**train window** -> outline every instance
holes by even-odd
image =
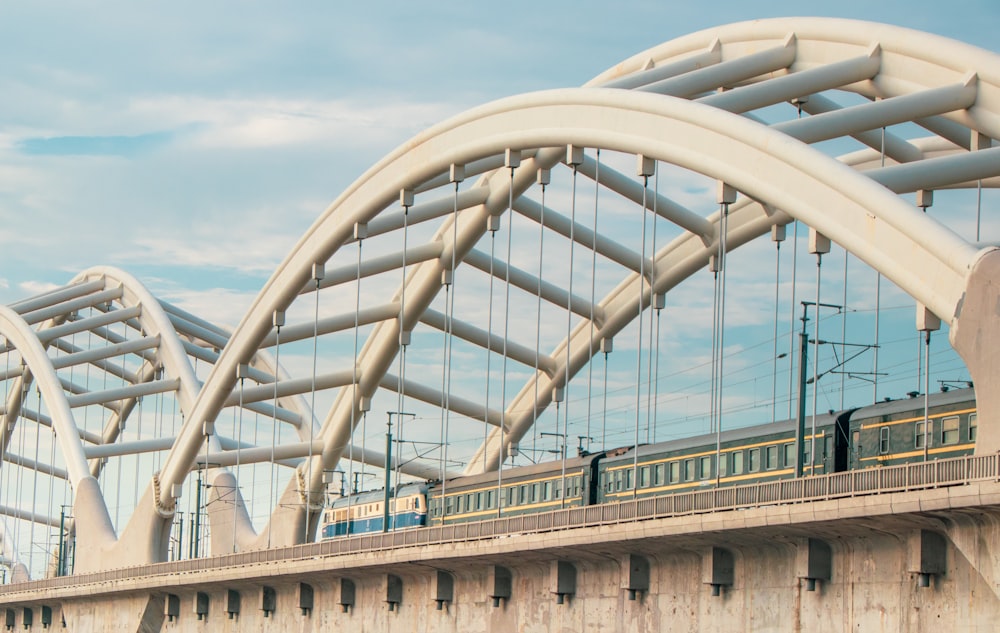
[[[807,438],[803,444],[803,465],[811,465],[810,457],[811,458],[812,445],[813,443],[811,438]]]
[[[476,501],[476,494],[471,493],[466,496],[466,511],[470,512],[474,510]]]
[[[528,494],[526,485],[521,485],[519,488],[518,503],[523,504],[527,502]]]
[[[749,472],[755,472],[759,471],[760,467],[760,448],[753,448],[748,451],[748,468]]]
[[[832,455],[834,451],[833,447],[833,443],[834,439],[833,436],[826,436],[824,444],[824,450],[823,459],[825,460],[828,456]]]
[[[695,465],[693,459],[687,459],[684,463],[684,481],[691,481],[695,479]]]
[[[775,470],[778,466],[778,446],[774,445],[770,446],[767,446],[765,450],[765,456],[766,462],[764,467],[768,470]]]
[[[543,482],[542,489],[542,501],[548,501],[551,499],[552,491],[552,482],[548,481]]]
[[[486,508],[494,508],[494,490],[489,490],[486,494]]]
[[[664,484],[664,464],[660,463],[655,466],[653,473],[653,485],[657,486]]]
[[[536,484],[532,484],[530,492],[530,499],[533,503],[539,501],[539,483],[534,483]]]
[[[623,479],[624,475],[622,470],[617,470],[614,475],[615,479],[615,491],[621,491],[623,488]]]
[[[972,413],[969,415],[968,430],[968,439],[971,443],[976,440],[977,424],[977,413]]]
[[[625,489],[630,491],[633,487],[633,478],[634,474],[632,469],[626,469],[625,472]]]
[[[743,473],[744,469],[744,454],[742,450],[732,452],[732,475],[739,475]]]
[[[506,506],[512,506],[516,505],[516,487],[507,487],[507,495]]]
[[[710,479],[712,475],[712,456],[705,456],[700,459],[700,479]]]
[[[476,494],[475,501],[475,508],[477,511],[482,509],[483,497],[483,493],[481,492]]]
[[[680,464],[677,460],[669,463],[669,479],[670,483],[678,483],[680,476]]]
[[[947,445],[957,444],[960,438],[959,431],[959,416],[949,416],[941,420],[942,430],[942,444]]]
[[[650,470],[648,466],[643,466],[645,467],[640,468],[639,475],[639,487],[644,488],[649,486],[649,470]]]
[[[914,442],[915,448],[922,448],[924,445],[925,434],[924,423],[923,421],[917,421],[914,426]],[[933,438],[933,421],[930,421],[928,426],[927,435],[928,439]]]
[[[879,428],[879,454],[888,454],[890,447],[890,427],[884,426]]]
[[[728,472],[728,467],[729,457],[728,453],[719,453],[719,477],[726,476]]]
[[[795,444],[793,442],[783,444],[783,452],[784,466],[787,468],[795,466]]]

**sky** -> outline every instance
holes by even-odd
[[[428,126],[480,103],[532,90],[579,85],[616,62],[663,41],[712,26],[754,18],[816,12],[804,3],[513,2],[497,5],[482,3],[296,3],[294,10],[260,2],[166,3],[0,3],[0,209],[0,301],[7,303],[65,282],[87,267],[108,263],[133,272],[160,296],[215,321],[233,324],[251,297],[317,215],[356,177],[391,149]],[[823,4],[822,14],[890,22],[994,48],[1000,9],[992,0],[859,2],[851,1]]]
[[[607,68],[651,46],[701,29],[749,19],[808,14],[882,21],[943,35],[995,50],[1000,8],[994,0],[843,2],[834,3],[738,2],[681,3],[629,1],[525,2],[517,0],[503,3],[301,2],[280,8],[264,2],[41,2],[0,4],[0,251],[0,302],[8,303],[68,282],[76,273],[96,265],[114,265],[133,273],[158,296],[218,324],[234,326],[265,281],[327,204],[378,159],[425,128],[476,105],[528,91],[580,85]],[[758,284],[757,300],[770,295],[768,274],[749,275],[744,284]],[[732,339],[743,347],[760,346],[760,341]],[[695,289],[683,296],[696,303]]]

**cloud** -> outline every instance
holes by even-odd
[[[53,283],[35,280],[26,280],[17,284],[18,289],[24,292],[26,295],[31,296],[39,295],[56,289],[61,286]],[[5,289],[8,286],[4,285]]]

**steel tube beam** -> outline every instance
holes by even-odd
[[[160,336],[150,336],[121,343],[56,357],[51,360],[54,368],[58,369],[81,364],[134,353],[158,347],[160,340]]]
[[[448,410],[454,413],[498,427],[502,418],[501,412],[491,409],[484,414],[484,405],[455,395],[450,393],[448,400]],[[443,395],[439,390],[419,384],[407,379],[404,384],[405,388],[405,395],[426,403],[440,406],[444,401]],[[379,386],[395,393],[400,391],[399,377],[388,373],[381,378]]]
[[[575,224],[572,229],[575,242],[587,248],[594,249],[602,256],[634,272],[638,272],[642,266],[640,262],[641,256],[630,249],[606,237],[594,234],[592,230],[580,224]],[[549,229],[569,239],[571,222],[567,217],[549,208],[544,208],[544,226]],[[514,200],[514,211],[538,223],[542,223],[542,208],[540,203],[525,197],[519,197]]]
[[[689,56],[682,59],[654,66],[653,68],[608,81],[600,85],[607,88],[634,89],[654,83],[696,71],[702,68],[715,65],[722,61],[721,44],[716,40],[704,52]]]
[[[44,525],[53,528],[58,528],[60,524],[60,519],[37,513],[32,512],[21,508],[0,505],[0,515],[33,522],[37,524]]]
[[[169,392],[177,391],[180,385],[179,379],[161,379],[113,389],[89,392],[77,395],[70,395],[66,399],[71,408],[75,408],[98,404],[104,405],[116,401]]]
[[[642,205],[645,199],[646,208],[651,211],[655,210],[658,216],[698,236],[708,244],[714,239],[714,228],[708,220],[673,201],[663,196],[648,190],[643,195],[643,187],[634,178],[630,178],[606,165],[600,166],[599,180],[601,185],[615,192],[638,205]],[[598,178],[597,164],[595,159],[585,155],[583,163],[578,167],[580,172],[593,180]]]
[[[690,97],[722,87],[733,86],[754,77],[786,69],[796,60],[796,41],[794,36],[789,36],[783,45],[722,62],[705,68],[701,68],[687,73],[641,86],[636,90],[678,97]]]
[[[487,332],[466,322],[454,319],[448,329],[449,321],[448,316],[440,312],[428,308],[421,317],[421,322],[443,332],[450,331],[454,336],[485,349],[489,348],[494,351],[506,349],[508,357],[528,367],[534,368],[537,361],[539,370],[550,374],[554,372],[556,368],[555,360],[549,355],[540,353],[536,350],[509,340],[504,348],[504,340],[501,336]]]
[[[392,319],[398,316],[400,306],[396,301],[384,305],[360,309],[357,314],[347,313],[324,318],[315,323],[305,322],[283,326],[281,332],[281,344],[310,339],[315,333],[320,336],[352,329],[355,325],[364,326]],[[271,332],[260,345],[262,349],[273,347],[277,344],[277,332]]]
[[[577,295],[568,296],[567,291],[549,282],[540,283],[537,277],[515,267],[508,268],[507,264],[500,260],[492,259],[492,273],[494,278],[504,281],[509,280],[512,285],[534,296],[538,295],[540,289],[542,298],[553,305],[564,308],[568,305],[571,311],[579,316],[589,319],[592,313],[598,323],[602,320],[602,308],[598,305],[593,305],[589,300]],[[491,256],[479,250],[472,250],[465,256],[464,263],[489,275],[491,267]]]
[[[104,284],[102,280],[72,283],[66,286],[23,300],[10,304],[10,308],[21,315],[54,305],[63,303],[69,300],[98,291],[104,288]]]
[[[906,122],[919,118],[968,108],[975,103],[977,94],[974,80],[970,79],[967,83],[931,89],[912,94],[849,107],[817,115],[776,124],[772,128],[806,143],[812,143]]]
[[[402,267],[404,252],[396,252],[385,255],[364,260],[361,264],[360,275],[362,279],[375,275],[399,269]],[[321,289],[355,281],[359,273],[357,265],[347,265],[326,271],[326,275],[319,285]],[[441,255],[441,244],[434,242],[414,246],[406,250],[405,254],[407,265],[410,265],[437,258]]]
[[[880,49],[876,46],[863,56],[831,63],[773,78],[765,81],[702,97],[698,101],[705,104],[735,113],[742,113],[847,85],[872,78],[879,72],[881,64]]]
[[[68,480],[69,476],[66,470],[57,467],[53,465],[38,461],[21,455],[7,452],[3,457],[3,461],[61,479]]]
[[[154,438],[109,444],[102,444],[94,446],[88,446],[84,448],[84,453],[87,459],[93,459],[152,452],[167,450],[173,445],[176,437],[160,437]]]
[[[293,395],[308,393],[314,388],[318,391],[345,386],[351,384],[357,379],[358,373],[354,371],[340,371],[316,376],[289,380],[282,380],[276,383],[243,388],[241,394],[238,386],[230,395],[225,402],[225,406],[236,406],[241,402],[247,404],[266,401],[275,398],[283,398]]]
[[[122,288],[113,288],[97,292],[29,312],[23,313],[22,318],[30,325],[35,324],[53,318],[65,315],[79,310],[115,300],[120,299],[123,293]]]
[[[406,218],[406,224],[411,227],[422,222],[437,218],[454,212],[456,201],[456,196],[446,196],[427,203],[416,204],[409,208]],[[404,222],[404,214],[402,210],[383,213],[368,223],[368,238],[394,231],[403,228]],[[459,192],[457,196],[457,204],[459,211],[484,203],[489,193],[489,188],[480,186]]]

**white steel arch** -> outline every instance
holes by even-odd
[[[98,486],[84,485],[100,467],[79,473],[81,443],[66,437],[73,416],[61,411],[68,398],[44,350],[44,332],[32,332],[18,315],[9,314],[0,330],[24,355],[61,427],[59,438],[81,503],[95,513],[89,528],[79,515],[77,531],[96,546],[80,569],[107,566],[98,553],[112,551],[119,564],[163,560],[179,491],[194,469],[211,465],[214,490],[234,489],[237,509],[212,511],[213,547],[221,551],[300,542],[314,532],[325,476],[351,450],[356,461],[379,464],[386,456],[351,439],[377,391],[405,390],[406,395],[487,425],[488,435],[465,466],[466,473],[495,468],[561,388],[599,352],[601,342],[622,331],[651,301],[702,270],[718,250],[721,212],[696,212],[595,161],[594,149],[657,160],[717,181],[742,195],[728,210],[727,251],[738,247],[797,218],[879,271],[953,329],[995,337],[995,325],[983,316],[969,325],[962,306],[988,303],[972,285],[997,258],[997,248],[964,239],[899,196],[914,191],[1000,185],[1000,100],[1000,56],[950,40],[900,28],[845,20],[798,18],[737,24],[686,36],[636,55],[599,75],[585,87],[526,94],[481,106],[427,130],[382,159],[334,201],[292,249],[231,335],[157,300],[134,279],[110,268],[81,274],[70,286],[98,293],[120,288],[114,300],[139,311],[130,316],[145,337],[160,337],[141,381],[153,381],[160,366],[174,384],[184,421],[160,469],[118,542]],[[416,378],[392,373],[404,339],[419,326],[446,332],[492,354],[501,349],[531,370],[514,397],[500,406],[447,394]],[[541,350],[448,315],[432,307],[450,283],[453,261],[464,270],[479,270],[567,308],[577,321],[562,341]],[[606,192],[648,207],[677,230],[671,241],[647,256],[526,196],[542,172],[565,164]],[[484,252],[499,219],[517,216],[596,252],[616,265],[617,282],[593,300]],[[231,468],[246,453],[237,450],[242,440],[207,434],[224,409],[239,406],[295,428],[280,452],[295,469],[262,534],[255,533]],[[336,371],[309,376],[279,367],[262,350],[365,327],[358,355],[338,361]],[[381,286],[379,303],[319,318],[319,289],[376,279],[405,267],[406,277]],[[404,247],[363,261],[360,246],[381,235],[400,237]],[[283,323],[305,297],[316,297],[317,320]],[[416,462],[389,467],[430,479],[453,469]],[[59,328],[72,312],[69,295],[49,297],[57,309],[46,327]],[[304,394],[337,390],[314,412]],[[844,142],[845,151],[866,147],[837,158],[818,144]],[[407,245],[408,229],[431,226],[417,246]],[[190,358],[212,365],[202,386]],[[253,378],[250,387],[239,387],[238,375]],[[346,250],[357,246],[357,267]],[[833,93],[852,95],[841,103]]]
[[[792,217],[799,218],[874,266],[946,321],[953,319],[978,249],[919,214],[893,194],[917,189],[961,186],[997,176],[998,156],[987,139],[997,133],[996,55],[898,28],[849,22],[804,19],[738,25],[688,37],[634,57],[594,80],[593,85],[642,89],[638,91],[567,90],[517,97],[472,110],[425,132],[383,160],[338,198],[303,238],[262,291],[213,370],[187,429],[161,475],[170,482],[185,474],[198,446],[197,423],[215,416],[232,386],[237,365],[256,350],[272,330],[274,313],[286,310],[309,280],[311,270],[354,239],[356,227],[375,223],[402,191],[424,191],[447,183],[450,166],[500,165],[503,152],[511,149],[533,158],[515,170],[515,198],[532,183],[534,167],[550,167],[562,158],[564,145],[613,149],[663,160],[721,180],[764,205],[748,204],[734,214],[730,242],[734,246]],[[933,161],[914,143],[886,135],[887,168],[862,175],[801,144],[847,135],[872,145],[872,131],[906,121],[916,121],[944,138],[945,155]],[[678,223],[693,230],[659,256],[670,271],[655,282],[665,290],[706,262],[714,235],[706,234],[704,223],[679,211]],[[440,287],[439,277],[450,261],[448,230],[439,231],[440,256],[415,265],[408,276],[402,330],[412,329]],[[399,325],[383,319],[368,339],[359,359],[358,398],[366,398],[377,389],[397,353]],[[462,212],[472,220],[458,235],[466,251],[486,230],[487,216],[503,214],[508,196],[504,169],[483,177],[469,195],[483,200]],[[323,429],[323,467],[313,468],[314,477],[337,462],[350,435],[349,420],[359,418],[358,404],[341,391]],[[818,113],[805,119],[766,126],[748,112],[798,97]],[[813,92],[848,90],[877,101],[838,110]],[[581,343],[571,362],[571,372],[585,364],[595,346]],[[500,452],[495,445],[483,448],[486,468],[496,465]],[[510,424],[516,438],[528,417]],[[166,488],[161,488],[160,504],[168,503]],[[893,161],[919,164],[894,168]],[[970,141],[959,143],[963,128]],[[975,153],[961,151],[978,143]],[[534,391],[529,383],[520,396]]]

